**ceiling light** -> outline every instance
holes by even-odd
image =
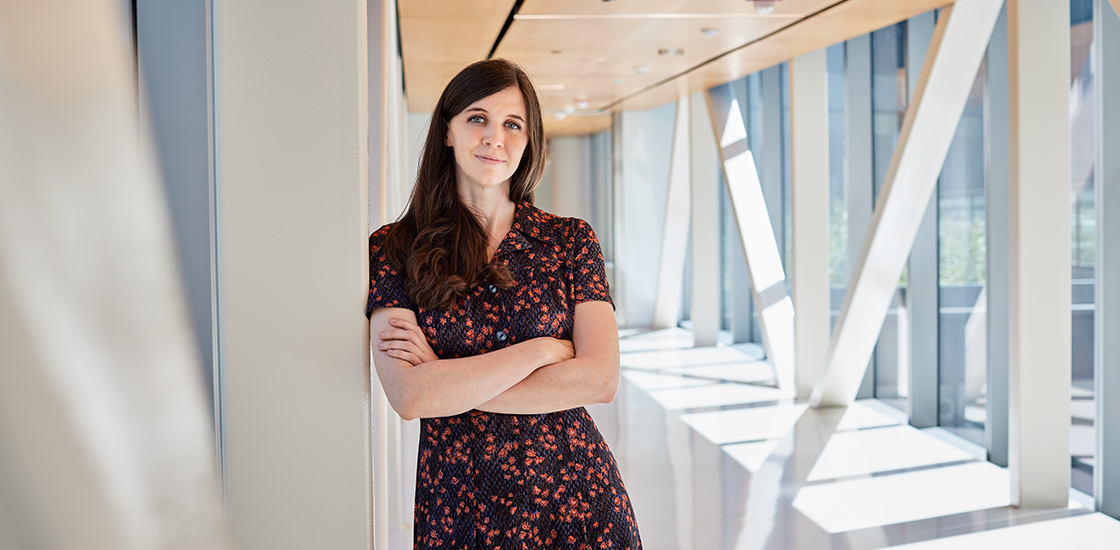
[[[567,117],[567,113],[561,112],[554,115],[556,119],[561,121],[565,119]]]
[[[721,31],[717,28],[711,27],[707,27],[700,30],[701,34],[706,37],[713,37],[717,36]]]
[[[652,67],[646,66],[634,66],[633,71],[639,76],[643,76],[649,73]]]
[[[575,107],[580,110],[584,110],[588,109],[589,105],[589,99],[586,97],[579,97],[575,99]]]
[[[747,0],[752,2],[754,6],[754,10],[756,14],[771,14],[774,10],[774,0]]]
[[[564,112],[568,114],[574,113],[576,109],[573,105],[569,105],[564,108]]]

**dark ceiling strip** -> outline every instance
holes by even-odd
[[[525,0],[516,0],[502,28],[492,46],[487,56],[487,59],[492,59],[496,51],[514,20]]]
[[[846,3],[849,0],[841,0],[833,4],[808,15],[794,22],[718,55],[680,72],[614,101],[603,107],[600,111],[607,111],[618,105],[660,86],[670,82],[715,61],[790,29],[797,25]]]

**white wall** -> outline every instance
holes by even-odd
[[[590,221],[592,211],[591,204],[592,184],[591,161],[591,136],[554,137],[549,142],[549,154],[551,173],[551,212],[564,217],[576,217]]]
[[[676,106],[674,102],[661,107],[644,111],[625,111],[621,113],[620,134],[621,150],[615,153],[620,163],[621,179],[615,182],[617,199],[615,226],[615,299],[618,304],[620,326],[629,327],[652,327],[657,287],[656,276],[650,276],[658,272],[668,184],[674,121]]]
[[[215,183],[216,187],[218,311],[228,512],[239,546],[246,549],[318,548],[347,549],[367,548],[371,545],[369,437],[369,357],[367,324],[363,312],[368,286],[368,128],[366,1],[356,0],[280,4],[263,0],[213,1]]]

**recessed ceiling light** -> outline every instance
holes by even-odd
[[[589,105],[589,99],[585,97],[578,97],[575,101],[575,107],[580,110],[584,110],[588,109]]]
[[[567,117],[567,113],[561,112],[554,115],[556,119],[561,121],[565,119]]]
[[[700,30],[701,34],[706,37],[715,37],[720,33],[720,29],[712,27],[707,27]]]
[[[651,71],[651,67],[642,65],[644,66],[633,66],[633,70],[637,75],[642,76],[646,75]]]
[[[753,4],[755,13],[760,14],[768,14],[773,13],[774,9],[774,0],[750,0]]]
[[[570,113],[574,113],[576,109],[573,105],[569,105],[564,108],[564,112],[570,114]]]

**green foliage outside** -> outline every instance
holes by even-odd
[[[983,205],[983,196],[979,196],[979,208],[969,206],[968,201],[977,197],[960,197],[941,199],[938,229],[939,237],[939,281],[941,286],[983,285],[986,280],[986,228]]]

